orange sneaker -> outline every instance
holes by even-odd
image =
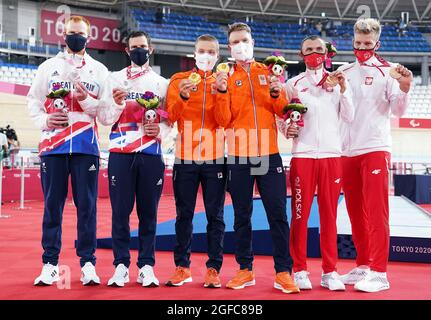
[[[213,268],[208,268],[205,276],[205,280],[204,287],[207,288],[219,288],[221,287],[221,283],[218,272]]]
[[[247,269],[242,269],[244,270],[239,270],[233,279],[232,279],[227,283],[226,287],[232,289],[242,289],[248,286],[252,286],[255,285],[255,277],[254,272]]]
[[[274,284],[274,288],[278,289],[285,293],[299,293],[300,289],[295,285],[294,281],[289,273],[290,272],[281,272],[276,274],[276,276]]]
[[[170,277],[170,278],[166,283],[167,286],[181,286],[185,283],[193,282],[192,281],[191,271],[190,268],[186,268],[179,266],[178,266],[175,271],[174,275]]]

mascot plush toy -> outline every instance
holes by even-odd
[[[68,113],[71,102],[70,91],[63,88],[62,89],[60,85],[54,85],[52,90],[46,97],[50,99],[51,103],[50,103],[53,108],[57,111]],[[69,126],[68,125],[68,123],[62,125],[65,127]]]
[[[283,75],[284,72],[287,67],[287,63],[284,57],[280,55],[272,55],[268,57],[267,57],[263,62],[268,68],[273,76],[275,76],[279,78],[280,82],[284,83],[285,79]]]
[[[294,98],[290,101],[289,105],[285,106],[283,110],[284,116],[283,120],[284,119],[285,121],[289,120],[291,125],[295,126],[296,127],[304,127],[304,123],[303,116],[307,111],[307,109],[301,102],[298,98]]]
[[[136,101],[142,108],[139,112],[135,113],[135,119],[143,119],[144,123],[152,123],[156,122],[158,115],[162,117],[167,118],[167,112],[159,108],[161,103],[161,98],[156,95],[152,92],[146,91],[142,98],[137,98]]]

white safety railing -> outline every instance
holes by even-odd
[[[24,206],[25,198],[25,161],[27,158],[27,163],[29,159],[24,156],[22,156],[21,159],[21,164],[20,162],[21,167],[20,180],[21,180],[20,187],[20,203],[19,207],[13,208],[16,210],[28,210],[32,208],[30,207],[26,207]]]

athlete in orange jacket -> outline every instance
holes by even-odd
[[[261,63],[252,61],[246,65],[249,65],[249,72],[238,63],[233,66],[228,76],[222,74],[227,82],[228,92],[217,92],[217,106],[215,114],[216,119],[220,125],[226,128],[226,134],[228,145],[228,152],[229,156],[241,157],[248,157],[265,156],[279,153],[277,139],[277,129],[274,114],[283,117],[283,109],[288,103],[284,91],[272,96],[269,94],[271,86],[276,86],[276,83],[270,81],[270,72],[267,66]]]
[[[282,85],[277,77],[271,76],[267,67],[254,61],[253,56],[254,41],[251,36],[251,31],[248,25],[239,22],[229,26],[229,47],[236,64],[228,74],[219,72],[216,80],[217,94],[216,119],[226,130],[229,157],[227,162],[228,176],[228,189],[232,198],[235,218],[234,227],[236,238],[236,259],[240,268],[235,277],[228,282],[227,288],[239,289],[256,284],[253,270],[252,233],[251,219],[253,204],[253,188],[256,181],[266,212],[272,238],[276,274],[274,287],[285,293],[297,293],[299,289],[291,278],[292,260],[289,251],[289,228],[286,212],[286,179],[277,144],[277,129],[275,119],[275,113],[282,117],[282,109],[288,102],[282,89]],[[255,160],[260,162],[261,168],[257,168]]]
[[[198,36],[195,47],[196,67],[192,71],[177,73],[171,79],[167,95],[167,107],[170,122],[177,122],[179,131],[176,148],[176,159],[173,172],[173,182],[177,214],[175,227],[176,231],[176,245],[174,251],[174,257],[176,268],[175,272],[166,284],[170,286],[180,286],[187,282],[191,282],[190,260],[192,231],[192,224],[199,184],[202,186],[203,197],[208,223],[207,230],[208,252],[207,270],[204,287],[221,287],[219,274],[223,258],[223,240],[225,227],[223,215],[226,179],[224,153],[224,135],[223,130],[214,118],[214,113],[216,98],[215,78],[212,71],[219,55],[219,45],[217,39],[209,35]]]

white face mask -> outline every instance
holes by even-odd
[[[247,43],[241,42],[231,47],[231,56],[237,61],[239,61],[244,62],[252,59],[254,54],[253,45],[251,42]]]
[[[211,71],[214,67],[217,61],[217,56],[215,55],[211,55],[207,53],[202,54],[196,53],[195,52],[195,57],[196,65],[199,69],[205,72]]]

